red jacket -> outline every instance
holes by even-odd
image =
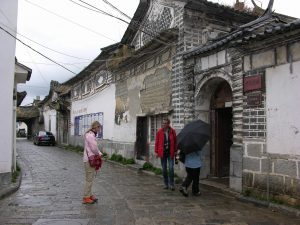
[[[159,129],[156,135],[155,144],[155,153],[159,156],[157,157],[161,158],[163,157],[164,147],[164,131],[162,127],[161,129]],[[170,147],[170,154],[171,158],[174,158],[175,154],[177,150],[177,144],[176,133],[174,129],[170,127],[169,133]]]

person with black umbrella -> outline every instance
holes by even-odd
[[[188,192],[187,190],[191,183],[192,183],[192,195],[197,196],[201,195],[200,191],[199,190],[199,181],[200,171],[202,164],[201,155],[201,151],[196,151],[185,155],[185,161],[184,163],[187,174],[187,175],[182,184],[179,190],[183,195],[187,197],[188,196]]]
[[[186,169],[187,175],[181,186],[179,190],[184,196],[188,197],[188,193],[187,189],[192,182],[192,193],[196,196],[200,195],[199,188],[199,183],[200,169],[202,165],[201,155],[201,151],[204,146],[208,142],[210,135],[210,125],[203,121],[198,119],[187,124],[184,127],[180,132],[177,137],[178,142],[178,146],[177,146],[180,151],[180,153],[184,153],[185,158],[184,163]]]
[[[168,189],[169,188],[173,191],[175,190],[174,181],[174,160],[177,150],[177,142],[176,133],[174,129],[170,126],[170,122],[169,118],[163,119],[162,128],[157,131],[155,142],[155,156],[161,159],[161,163],[164,181],[164,189]],[[169,168],[169,173],[168,170],[168,166]]]

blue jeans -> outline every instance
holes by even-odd
[[[172,158],[169,156],[163,156],[163,158],[161,158],[162,171],[163,175],[164,181],[165,186],[174,186],[174,158]],[[167,165],[169,168],[169,172],[168,174],[168,170]]]

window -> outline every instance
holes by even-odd
[[[81,136],[90,128],[92,123],[95,121],[99,121],[102,126],[102,128],[100,132],[98,133],[97,138],[103,138],[103,112],[98,112],[100,113],[95,113],[87,114],[79,116],[76,116],[74,120],[74,135],[77,136]]]
[[[151,141],[155,141],[155,137],[158,130],[162,127],[162,123],[163,119],[168,117],[168,114],[161,114],[159,115],[151,116],[150,119],[150,135]]]
[[[91,87],[92,85],[91,80],[87,81],[86,81],[83,86],[83,94],[86,94],[90,92],[91,91]]]
[[[107,79],[107,71],[101,70],[102,71],[98,71],[96,74],[94,79],[96,88],[103,86],[106,83]]]
[[[73,89],[73,90],[72,94],[73,98],[78,98],[81,94],[81,86],[79,85],[77,86]]]

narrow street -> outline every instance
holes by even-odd
[[[0,225],[17,224],[67,224],[71,225],[82,224],[120,225],[141,224],[150,225],[187,224],[238,224],[242,225],[251,224],[267,225],[284,224],[300,224],[300,219],[277,212],[273,212],[269,209],[256,207],[251,204],[240,202],[233,198],[201,187],[202,196],[185,198],[179,192],[177,186],[175,191],[163,190],[161,178],[133,171],[121,166],[111,164],[106,162],[97,177],[93,187],[95,196],[99,197],[99,203],[92,205],[85,205],[81,204],[84,178],[82,159],[81,155],[55,147],[37,146],[26,140],[17,140],[18,160],[23,172],[23,177],[20,189],[15,193],[6,198],[0,200]]]

